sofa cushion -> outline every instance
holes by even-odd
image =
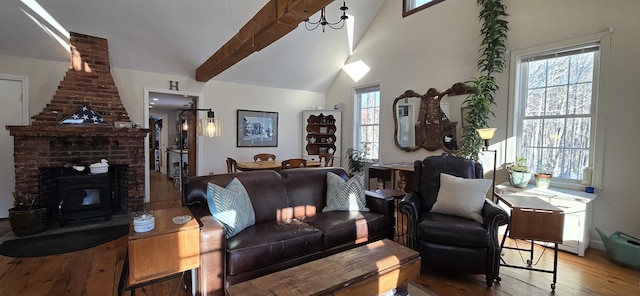
[[[471,219],[480,223],[484,223],[481,212],[484,205],[487,192],[492,183],[490,179],[469,179],[452,176],[448,174],[441,173],[440,189],[437,196],[437,199],[432,208],[431,212],[458,216],[464,218]]]
[[[489,232],[479,223],[475,221],[451,215],[426,212],[420,215],[422,219],[417,226],[417,236],[418,240],[427,241],[452,246],[457,246],[477,248],[489,247],[490,241]]]
[[[317,215],[304,218],[304,222],[322,230],[324,234],[324,245],[325,250],[338,246],[346,244],[354,244],[368,239],[373,234],[383,233],[385,229],[384,215],[376,213],[352,211],[334,211],[316,214]]]
[[[332,172],[338,175],[344,179],[348,178],[347,172],[342,167],[320,167],[314,168],[306,167],[308,168],[290,169],[279,172],[284,180],[288,197],[290,202],[290,206],[294,209],[294,213],[295,217],[299,218],[321,212],[326,205],[326,201],[327,183],[326,178],[328,172]]]
[[[322,232],[318,229],[298,220],[294,220],[289,223],[281,223],[273,221],[256,224],[247,228],[237,235],[227,240],[227,275],[234,275],[298,257],[316,252],[320,252],[323,248],[322,237]]]
[[[342,177],[328,171],[326,178],[327,178],[327,195],[326,199],[327,205],[323,210],[323,212],[334,211],[370,211],[366,206],[366,201],[364,191],[364,174],[360,173],[345,181]]]
[[[245,188],[237,178],[235,178],[224,188],[212,183],[208,183],[207,197],[209,208],[211,213],[216,219],[222,223],[225,229],[226,237],[229,238],[255,223],[255,214],[251,202]]]
[[[186,205],[201,204],[207,206],[207,191],[208,183],[213,183],[219,186],[224,187],[235,178],[236,178],[244,185],[253,206],[255,214],[255,223],[277,220],[280,211],[289,207],[287,193],[282,179],[279,173],[271,170],[260,170],[230,174],[207,175],[188,178],[185,184],[184,195]]]

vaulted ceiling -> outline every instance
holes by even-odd
[[[70,31],[108,39],[112,67],[183,76],[195,78],[196,69],[239,31],[242,26],[266,4],[269,0],[188,0],[184,1],[156,0],[1,0],[0,5],[0,54],[58,61],[68,61],[68,53],[64,44],[64,32]],[[327,29],[324,33],[319,29],[310,32],[305,29],[304,24],[299,24],[295,30],[264,49],[254,53],[212,79],[219,80],[285,88],[325,92],[350,54],[347,27],[340,30]],[[357,44],[385,0],[351,0],[346,3],[349,8],[348,13],[354,21],[353,32],[353,45]],[[342,1],[335,1],[326,8],[328,21],[337,21],[341,13]],[[310,19],[320,18],[318,13]]]

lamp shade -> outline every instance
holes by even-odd
[[[484,140],[488,140],[492,139],[496,130],[496,128],[484,128],[482,129],[478,129],[476,130],[480,138]]]
[[[199,124],[198,131],[199,136],[213,137],[222,136],[222,119],[210,118],[204,118],[206,119],[201,119]]]

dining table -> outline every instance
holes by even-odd
[[[282,161],[280,160],[275,160],[273,161],[257,161],[237,162],[237,169],[243,171],[266,170],[280,170]],[[322,164],[318,161],[307,161],[306,167],[318,167]]]

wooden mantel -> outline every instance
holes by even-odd
[[[201,65],[196,70],[196,81],[206,82],[251,54],[266,47],[295,29],[299,23],[305,20],[332,2],[334,0],[271,0],[242,27],[238,33],[234,36],[216,52]]]

